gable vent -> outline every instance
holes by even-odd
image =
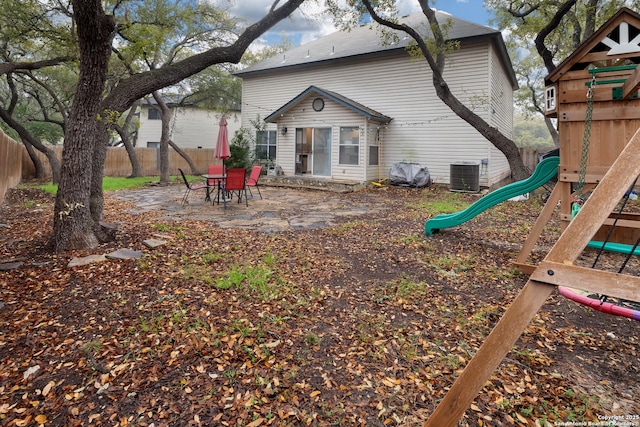
[[[450,190],[454,192],[465,192],[476,193],[480,191],[479,178],[480,164],[475,162],[461,162],[459,163],[454,163],[450,164]]]

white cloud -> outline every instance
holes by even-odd
[[[282,21],[262,37],[262,43],[267,44],[267,40],[277,39],[281,36],[289,38],[301,44],[314,40],[337,30],[329,16],[323,13],[325,8],[323,0],[307,1],[290,17]],[[236,0],[229,9],[229,13],[244,19],[249,23],[253,23],[265,16],[273,4],[273,0]],[[396,2],[400,17],[420,10],[418,0],[400,0]],[[216,0],[221,4],[229,0]]]

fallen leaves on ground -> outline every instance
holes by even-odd
[[[388,188],[336,196],[349,198],[378,196],[383,212],[344,219],[330,228],[267,234],[255,231],[220,229],[214,224],[196,221],[173,223],[159,221],[152,213],[133,215],[129,204],[107,196],[105,219],[120,224],[118,241],[93,252],[101,254],[122,246],[145,251],[141,260],[112,260],[68,269],[69,259],[89,252],[51,254],[47,241],[51,226],[52,200],[42,194],[14,189],[1,209],[0,259],[25,259],[23,268],[0,273],[0,419],[4,425],[87,426],[174,426],[423,425],[527,279],[510,265],[542,207],[537,200],[498,206],[471,222],[426,239],[422,234],[425,203],[438,197],[444,190]],[[599,415],[638,413],[638,331],[636,323],[601,315],[554,296],[538,315],[466,412],[461,426],[550,425],[559,421],[597,420]],[[156,235],[168,240],[168,244],[149,251],[141,241]],[[551,230],[542,238],[540,253],[558,237]]]

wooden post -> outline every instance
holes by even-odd
[[[555,185],[542,211],[532,229],[529,235],[525,241],[516,259],[515,265],[523,272],[530,275],[535,270],[535,266],[526,264],[527,259],[531,253],[544,228],[553,214],[561,195],[561,185]]]
[[[572,265],[633,182],[640,174],[640,131],[638,129],[582,208],[557,241],[543,261],[556,264],[547,264],[547,271],[541,271],[544,267],[538,267],[493,330],[426,423],[424,427],[454,427],[457,423],[492,373],[496,369],[553,290],[556,285],[575,286],[579,287],[580,283],[562,283],[554,277],[556,272],[549,266]],[[620,281],[615,273],[599,272],[599,279],[607,282],[607,291],[608,295],[640,296],[640,289],[633,289],[637,281]],[[563,275],[571,282],[571,275]]]
[[[633,73],[629,76],[623,85],[622,94],[622,99],[626,100],[630,99],[640,86],[640,68],[636,68]]]

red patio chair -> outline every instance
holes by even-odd
[[[231,168],[227,170],[224,188],[222,192],[224,205],[226,209],[226,205],[227,197],[232,199],[234,192],[238,198],[238,203],[240,203],[242,199],[242,193],[244,193],[245,204],[248,206],[247,194],[245,181],[246,177],[246,168]]]
[[[225,171],[225,169],[224,165],[208,165],[208,174],[211,175],[224,175]],[[213,187],[213,186],[217,186],[221,180],[215,179],[208,179],[208,184]]]
[[[246,185],[252,198],[253,198],[253,193],[252,195],[251,187],[255,187],[259,194],[261,200],[262,198],[258,184],[259,179],[261,175],[261,173],[263,166],[259,165],[256,165],[252,167],[248,180],[247,178]]]
[[[189,183],[182,169],[178,169],[181,175],[184,183],[187,188],[183,196],[181,206],[184,206],[187,202],[188,196],[192,190],[193,191],[204,189],[208,190],[209,187],[205,181],[205,183],[195,184]]]

